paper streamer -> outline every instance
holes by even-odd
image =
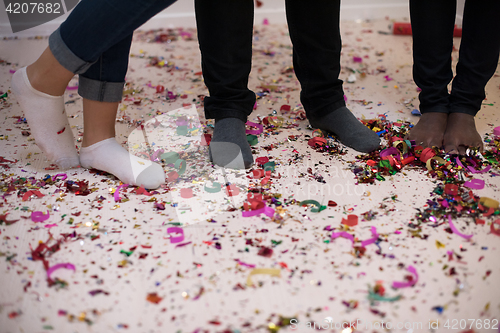
[[[354,226],[358,225],[358,216],[354,214],[350,214],[346,217],[348,218],[342,218],[341,224],[343,224],[349,226]]]
[[[59,263],[61,264],[57,264],[47,269],[47,276],[50,280],[51,276],[51,274],[56,270],[63,268],[68,269],[75,271],[75,267],[73,264],[69,263]]]
[[[498,201],[487,197],[482,197],[479,199],[479,203],[484,206],[488,208],[492,208],[497,209],[499,206],[500,205]]]
[[[40,192],[41,191],[35,190],[27,190],[29,191],[25,192],[22,198],[22,201],[26,201],[29,200],[32,195],[36,195],[39,198],[43,197],[45,195]]]
[[[456,157],[455,162],[461,167],[465,169],[467,169],[472,173],[484,173],[490,170],[491,169],[491,165],[489,165],[482,170],[477,170],[471,166],[469,166],[465,167],[462,163],[458,157]]]
[[[274,215],[274,209],[265,205],[264,207],[256,210],[247,211],[243,211],[242,214],[243,217],[249,217],[256,216],[262,214],[264,214],[268,216],[269,217],[273,217]]]
[[[179,158],[179,154],[176,152],[168,152],[160,155],[160,159],[165,161],[166,164],[175,163]]]
[[[426,166],[429,172],[433,170],[432,166],[432,162],[433,160],[438,162],[438,163],[446,166],[448,168],[446,169],[451,169],[452,167],[451,163],[448,162],[442,158],[438,156],[434,156],[426,160]],[[421,159],[422,161],[422,156]]]
[[[280,277],[281,270],[280,269],[266,268],[254,268],[249,274],[249,275],[246,282],[249,287],[253,286],[253,282],[252,281],[251,276],[259,274],[272,275],[270,276]]]
[[[247,135],[247,142],[248,142],[250,146],[254,146],[258,144],[258,137],[255,135]]]
[[[372,238],[366,240],[361,242],[361,246],[364,247],[371,244],[375,243],[378,239],[379,235],[376,230],[376,227],[372,226],[371,228],[371,232],[373,236]]]
[[[408,153],[408,147],[411,146],[411,142],[408,140],[398,140],[400,141],[396,141],[393,143],[393,147],[397,148],[398,145],[402,144],[403,148],[402,154],[405,155]]]
[[[258,129],[254,130],[246,130],[246,134],[257,135],[261,134],[263,131],[263,125],[256,123],[248,121],[246,123],[247,126],[250,126]]]
[[[331,239],[336,239],[334,238],[342,237],[351,241],[354,246],[354,239],[353,235],[350,234],[344,231],[342,232],[336,232],[338,233],[332,232]]]
[[[67,174],[63,173],[65,174],[62,173],[60,174],[56,174],[52,179],[53,181],[57,181],[57,178],[60,177],[61,177],[61,181],[63,181],[67,179],[67,177],[68,179]]]
[[[392,287],[395,288],[402,288],[411,287],[415,285],[418,281],[419,276],[416,270],[413,266],[409,266],[407,270],[411,273],[413,274],[414,278],[412,281],[402,282],[395,281],[392,283]]]
[[[211,193],[217,193],[221,191],[221,184],[217,182],[213,182],[211,187],[207,186],[207,183],[205,183],[204,188],[205,191]]]
[[[489,165],[488,166],[481,170],[477,170],[471,166],[467,166],[467,167],[471,173],[484,173],[488,172],[491,168],[493,166]]]
[[[308,145],[313,147],[325,145],[327,142],[328,141],[324,138],[320,137],[315,137],[309,140],[308,141]]]
[[[465,186],[472,189],[478,189],[476,190],[482,189],[485,187],[485,183],[484,180],[477,179],[473,179],[465,182],[464,185]]]
[[[500,227],[500,219],[498,219],[496,220],[491,223],[490,229],[491,233],[496,234],[494,235],[500,236],[500,228],[496,229],[494,226],[494,224],[498,224]]]
[[[369,295],[368,297],[370,301],[375,301],[390,302],[394,302],[399,300],[403,297],[400,295],[393,297],[387,297],[381,296],[371,290],[369,290]]]
[[[451,215],[448,215],[448,219],[451,230],[456,234],[463,238],[468,240],[469,239],[473,237],[473,235],[465,235],[460,232],[455,226],[452,221]]]
[[[395,147],[391,147],[391,148],[384,149],[384,150],[380,152],[380,157],[382,158],[393,155],[397,155],[396,156],[399,160],[400,155],[401,155],[400,151],[396,148]],[[403,141],[397,141],[400,143]]]
[[[182,228],[178,227],[170,227],[167,229],[167,233],[169,234],[174,233],[180,234],[180,236],[174,237],[170,237],[170,243],[172,243],[173,244],[182,242],[184,239],[184,233]]]
[[[46,214],[45,214],[41,211],[36,211],[32,212],[31,217],[32,221],[35,222],[42,222],[47,220],[50,216],[49,210],[48,209]]]
[[[181,175],[185,172],[186,168],[187,165],[185,160],[181,159],[178,159],[175,163],[175,167],[177,170],[179,175]]]
[[[497,136],[500,136],[500,126],[496,127],[495,127],[493,131],[493,134]]]
[[[305,200],[300,203],[300,206],[309,205],[313,205],[316,207],[311,208],[311,212],[319,212],[327,208],[325,207],[327,206],[321,206],[321,205],[318,201],[314,200]]]
[[[121,199],[119,194],[119,190],[122,188],[130,186],[127,184],[121,184],[123,185],[119,185],[116,189],[114,193],[114,201],[116,202],[120,200]]]
[[[253,264],[248,264],[244,262],[243,262],[238,259],[237,262],[238,265],[244,266],[250,268],[254,268],[257,266]]]

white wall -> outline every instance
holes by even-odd
[[[388,17],[401,20],[409,17],[408,0],[343,0],[341,7],[341,20],[374,19]],[[174,27],[178,26],[189,27],[195,27],[194,4],[194,0],[178,0],[175,4],[165,10],[154,17],[141,28],[146,29],[152,29],[164,27]],[[16,36],[20,37],[33,36],[47,36],[58,27],[60,23],[64,21],[66,14],[60,17],[37,27],[14,34],[12,34],[9,24],[3,1],[0,1],[0,37],[9,37]],[[284,11],[284,0],[261,0],[263,5],[255,10],[255,20],[256,24],[260,24],[266,18],[272,23],[286,23]],[[459,0],[459,8],[463,7],[464,0]],[[460,24],[461,20],[461,10],[457,16]]]

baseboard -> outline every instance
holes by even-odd
[[[342,5],[341,10],[341,19],[346,21],[357,20],[378,19],[388,17],[396,19],[409,18],[408,4],[393,3],[391,4],[347,5]],[[151,19],[139,29],[144,30],[175,27],[195,27],[195,16],[193,12],[172,12],[167,9]],[[65,15],[54,20],[28,30],[13,34],[7,19],[0,23],[0,37],[10,38],[15,37],[22,38],[20,37],[49,36],[65,19]],[[272,24],[286,24],[286,19],[284,9],[285,8],[259,9],[255,9],[255,22],[258,26],[266,19]]]

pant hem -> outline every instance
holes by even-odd
[[[49,38],[49,47],[52,53],[58,62],[65,68],[75,74],[81,74],[86,72],[90,67],[94,63],[87,62],[81,59],[77,56],[71,51],[63,40],[60,33],[60,29],[59,28],[51,34]]]
[[[121,102],[123,94],[123,90],[125,82],[107,82],[95,80],[80,76],[79,79],[79,84],[78,93],[84,98],[90,100],[101,102]]]
[[[245,122],[247,122],[248,118],[248,116],[246,112],[238,110],[230,109],[232,110],[222,109],[223,110],[219,109],[220,110],[213,111],[209,111],[205,110],[205,118],[207,119],[211,119],[218,120],[226,118],[236,118],[241,120]]]
[[[324,107],[317,109],[319,110],[312,111],[308,111],[306,107],[306,115],[308,120],[317,120],[329,114],[334,112],[338,109],[346,106],[345,101],[341,100]]]
[[[434,106],[432,107],[426,107],[422,108],[421,106],[420,110],[421,114],[428,113],[445,113],[449,114],[450,112],[449,106]]]

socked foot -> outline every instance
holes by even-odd
[[[214,131],[209,150],[210,158],[213,163],[219,166],[231,169],[247,169],[251,167],[254,162],[251,149],[246,136],[245,122],[237,118],[224,118],[215,121]]]
[[[462,113],[449,113],[448,120],[444,137],[444,148],[447,153],[464,155],[468,147],[478,147],[482,153],[483,149],[483,144],[482,139],[477,130],[475,124],[474,116]]]
[[[79,165],[79,159],[75,145],[72,131],[65,111],[63,96],[53,96],[34,89],[30,82],[26,70],[25,66],[14,73],[12,80],[12,88],[24,113],[36,143],[39,147],[46,155],[48,159],[54,162],[64,169],[75,167]]]
[[[335,134],[342,143],[360,152],[367,153],[371,152],[379,148],[380,144],[380,139],[376,133],[362,123],[354,116],[350,110],[345,107],[342,107],[318,119],[310,119],[309,122],[314,127]]]
[[[439,148],[443,147],[444,134],[446,129],[447,124],[448,114],[446,113],[430,112],[423,114],[418,122],[410,131],[408,138],[410,140],[415,140],[416,144],[424,147],[431,147],[435,146]]]
[[[143,186],[147,189],[155,189],[165,182],[165,175],[162,167],[158,164],[138,157],[131,154],[116,141],[114,137],[99,142],[87,147],[80,148],[80,156],[81,166],[87,168],[94,168],[100,170],[105,171],[114,175],[124,183],[131,185]]]

